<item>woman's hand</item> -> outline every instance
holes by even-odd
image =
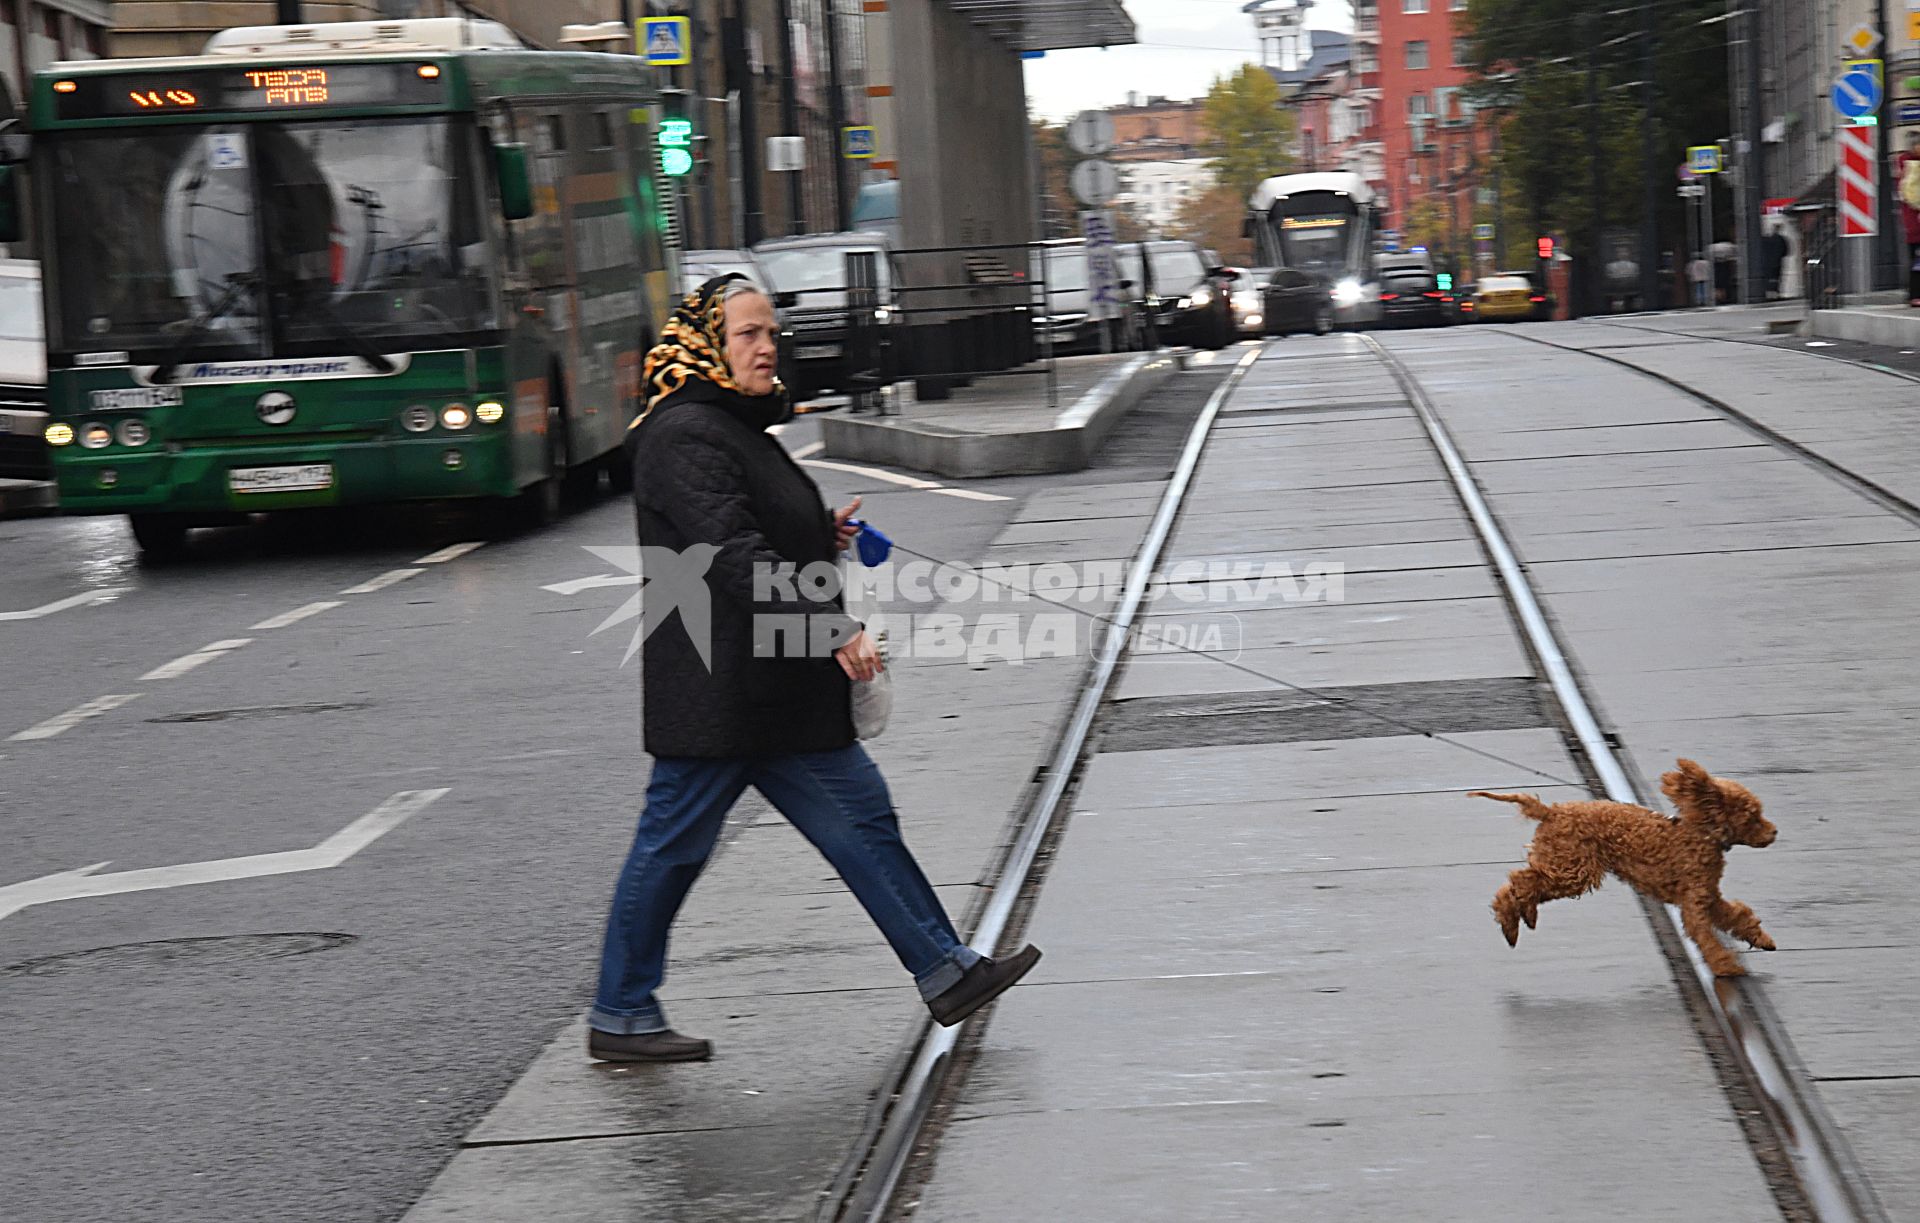
[[[863,630],[835,652],[835,658],[849,678],[858,682],[870,681],[885,668],[874,639]]]
[[[862,498],[857,496],[844,508],[832,512],[837,536],[837,545],[839,550],[844,552],[848,549],[859,532],[859,528],[849,525],[849,520],[858,509],[862,502]]]

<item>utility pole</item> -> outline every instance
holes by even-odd
[[[1603,194],[1600,130],[1600,113],[1597,71],[1598,13],[1589,8],[1581,16],[1587,31],[1587,129],[1590,170],[1590,218],[1584,251],[1575,263],[1581,285],[1574,295],[1583,313],[1601,313],[1599,306],[1602,288],[1600,277]]]
[[[781,93],[782,123],[787,136],[800,136],[797,93],[795,45],[791,15],[790,0],[778,0],[778,15],[783,56],[782,89]],[[790,234],[797,235],[806,232],[803,186],[804,171],[791,171],[786,174],[789,187]]]
[[[1745,90],[1745,116],[1740,137],[1747,150],[1741,158],[1741,207],[1746,248],[1743,252],[1745,269],[1743,301],[1749,304],[1765,299],[1765,277],[1761,222],[1764,193],[1762,126],[1761,40],[1762,26],[1759,0],[1746,0],[1743,25],[1745,33],[1742,59]]]
[[[764,146],[760,136],[756,78],[746,36],[746,14],[738,0],[731,0],[731,15],[722,16],[723,73],[727,91],[738,96],[739,154],[738,172],[742,231],[737,237],[743,245],[752,246],[768,236],[763,195],[764,184],[762,153]]]
[[[1642,30],[1642,155],[1643,193],[1640,244],[1641,290],[1641,310],[1659,309],[1661,295],[1658,220],[1660,171],[1654,125],[1655,89],[1655,25],[1653,0],[1642,0],[1641,9]]]
[[[1891,41],[1886,0],[1875,0],[1874,16],[1875,28],[1883,39],[1881,48],[1883,87],[1876,131],[1876,154],[1881,184],[1878,196],[1878,236],[1874,241],[1878,257],[1871,288],[1905,286],[1901,219],[1898,208],[1898,185],[1893,173],[1891,97],[1893,93],[1892,60],[1888,47]]]
[[[851,229],[852,197],[849,181],[850,164],[840,145],[847,120],[842,74],[839,26],[841,0],[824,0],[829,71],[829,112],[833,143],[829,151],[834,169],[836,229],[844,232]]]

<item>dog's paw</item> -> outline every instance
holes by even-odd
[[[1498,923],[1507,942],[1510,947],[1516,947],[1519,934],[1519,922],[1512,913],[1498,910],[1495,915]]]
[[[1765,951],[1775,951],[1777,947],[1773,939],[1762,930],[1749,942],[1749,946],[1755,949]]]
[[[1537,906],[1530,904],[1523,909],[1521,916],[1528,929],[1537,929],[1537,919],[1538,911]]]
[[[1713,967],[1714,975],[1719,978],[1733,978],[1746,975],[1747,971],[1744,967],[1736,961]]]

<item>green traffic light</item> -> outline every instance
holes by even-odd
[[[662,148],[661,155],[661,163],[663,174],[672,177],[686,176],[691,173],[694,167],[694,157],[686,148]]]
[[[1447,291],[1453,289],[1453,278],[1451,274],[1442,273],[1437,276],[1438,284],[1438,288],[1443,291]]]

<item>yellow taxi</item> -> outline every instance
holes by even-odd
[[[1516,321],[1540,317],[1546,298],[1536,291],[1530,280],[1523,276],[1511,275],[1497,275],[1480,278],[1474,293],[1474,315],[1483,321]]]

